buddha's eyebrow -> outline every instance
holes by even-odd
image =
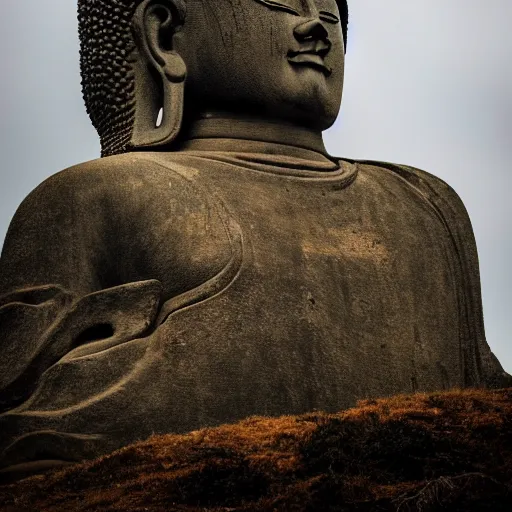
[[[337,24],[341,21],[337,14],[338,10],[338,0],[315,0],[315,2],[319,11],[319,15],[322,20],[333,24]]]
[[[294,9],[288,5],[283,4],[275,0],[255,0],[258,2],[264,4],[269,7],[275,9],[281,10],[295,15],[299,15],[299,12]]]
[[[340,19],[334,14],[328,11],[323,11],[322,9],[319,13],[321,19],[327,22],[335,24],[340,23]]]
[[[298,11],[286,4],[284,4],[275,0],[255,0],[271,8],[280,10],[296,15],[301,15]],[[324,10],[320,10],[319,15],[322,20],[332,24],[336,24],[340,22],[340,19],[336,15],[331,12]]]

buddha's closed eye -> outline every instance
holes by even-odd
[[[301,16],[301,0],[286,0],[282,1],[272,0],[255,0],[258,2],[267,6],[272,9],[280,10],[297,16]],[[319,17],[324,21],[335,24],[340,23],[340,18],[333,13],[325,10],[319,10]]]

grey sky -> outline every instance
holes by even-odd
[[[325,137],[328,150],[335,155],[405,163],[427,170],[448,182],[463,198],[472,220],[479,250],[487,340],[507,371],[512,372],[511,314],[512,276],[509,265],[512,260],[512,239],[509,221],[512,213],[511,180],[509,172],[512,152],[512,1],[506,0],[349,0],[351,16],[344,101],[340,118]],[[0,171],[0,244],[17,206],[30,191],[49,175],[78,162],[95,158],[99,155],[99,144],[83,108],[79,84],[76,0],[2,0],[0,11],[0,153],[3,159]]]

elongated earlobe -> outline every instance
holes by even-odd
[[[179,134],[183,118],[186,66],[181,56],[172,50],[172,37],[176,30],[184,21],[184,4],[178,0],[144,0],[137,9],[133,21],[134,34],[138,47],[138,62],[134,65],[136,77],[136,89],[135,120],[130,144],[132,148],[148,148],[170,144]],[[163,111],[161,122],[157,123],[160,110]]]

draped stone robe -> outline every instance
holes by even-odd
[[[191,140],[180,153],[133,153],[94,161],[63,171],[43,183],[24,201],[11,224],[0,261],[0,407],[0,461],[4,468],[37,461],[74,461],[99,455],[155,433],[182,432],[256,415],[296,414],[314,410],[335,411],[353,405],[360,398],[461,387],[505,385],[508,378],[485,342],[476,249],[468,216],[458,196],[442,181],[417,169],[383,163],[333,159],[309,150],[257,142],[223,139]]]

